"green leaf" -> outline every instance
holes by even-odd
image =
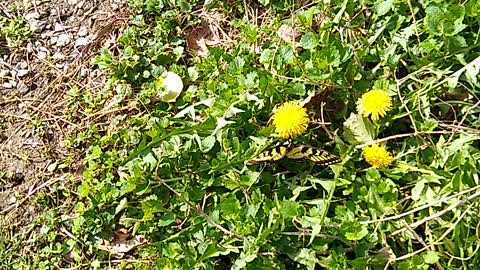
[[[320,232],[322,228],[322,218],[318,217],[315,217],[303,216],[301,220],[302,228],[311,228],[311,234],[309,243],[311,244],[314,240],[315,238]]]
[[[452,179],[452,188],[456,191],[461,191],[462,186],[462,182],[463,172],[462,170],[457,170]]]
[[[148,170],[152,171],[155,170],[155,169],[157,165],[157,160],[151,152],[144,156],[143,159],[143,163],[147,166]]]
[[[480,56],[475,59],[457,71],[453,74],[447,79],[449,88],[454,89],[457,85],[461,75],[465,72],[466,80],[475,85],[477,85],[477,75],[479,74],[480,70]]]
[[[77,191],[80,198],[83,198],[88,196],[89,194],[90,188],[87,182],[88,181],[83,181],[81,185],[78,186],[78,190]]]
[[[198,260],[201,261],[206,260],[206,259],[215,257],[222,254],[222,253],[219,249],[219,248],[216,244],[210,243],[212,244],[208,244],[206,248],[202,251],[204,252],[200,251],[200,252],[202,255],[200,259]]]
[[[223,217],[224,215],[224,218],[233,218],[238,212],[241,207],[240,203],[237,198],[233,195],[225,199],[220,203],[219,208],[221,211]]]
[[[313,22],[314,17],[315,15],[320,13],[319,7],[315,6],[312,7],[306,10],[300,10],[298,13],[298,17],[302,24],[307,27],[311,27]]]
[[[142,221],[149,221],[154,219],[155,218],[154,213],[164,212],[164,207],[162,206],[162,202],[158,200],[157,196],[153,195],[151,195],[151,196],[145,199],[141,204],[143,212],[143,216]]]
[[[180,0],[176,0],[176,5],[181,8],[179,9],[184,12],[191,12],[192,8],[191,4],[190,4],[186,1]]]
[[[319,39],[317,35],[313,33],[305,33],[301,38],[300,42],[301,46],[305,49],[312,50],[319,44]]]
[[[239,270],[244,268],[250,262],[251,262],[256,259],[258,255],[257,255],[259,248],[255,243],[256,239],[252,237],[246,237],[245,236],[243,246],[244,244],[244,249],[240,254],[240,255],[235,261],[232,267],[231,266],[231,270]]]
[[[438,262],[439,261],[439,257],[437,252],[433,251],[427,251],[423,256],[425,263],[430,264],[434,264]]]
[[[286,200],[281,202],[280,208],[279,210],[282,216],[283,216],[286,218],[292,218],[298,216],[301,210],[301,206],[298,202],[289,200]]]
[[[466,149],[473,141],[478,140],[478,137],[470,135],[463,135],[453,141],[448,147],[447,150],[449,155],[453,155],[457,153],[462,150]]]
[[[118,204],[115,209],[115,214],[117,214],[127,206],[127,198],[123,198]]]
[[[200,150],[204,153],[206,153],[210,151],[214,146],[216,142],[216,140],[214,136],[209,136],[201,140]]]
[[[199,73],[196,69],[195,67],[188,67],[187,72],[190,80],[192,81],[196,81],[199,77]]]
[[[261,63],[267,68],[269,67],[271,63],[275,53],[274,54],[274,50],[270,49],[265,49],[265,51],[264,49],[260,55],[259,60],[260,64]]]
[[[410,51],[409,45],[408,42],[410,37],[414,35],[415,31],[416,25],[412,25],[403,29],[397,33],[396,33],[392,39],[393,42],[400,44],[405,51]],[[426,41],[419,45],[422,46]]]
[[[175,217],[173,213],[168,213],[159,218],[156,224],[160,227],[163,227],[168,226],[175,223]]]
[[[425,119],[425,120],[421,125],[420,127],[421,131],[430,132],[434,130],[434,129],[438,127],[438,123],[435,119],[429,118],[430,119]]]
[[[375,9],[377,13],[377,17],[378,15],[379,17],[384,15],[390,11],[393,5],[393,0],[384,0],[386,1],[382,1],[375,5]]]
[[[294,53],[291,47],[282,44],[277,53],[277,55],[276,59],[277,65],[282,66],[286,65],[291,64],[294,62]]]
[[[316,257],[316,253],[314,250],[305,248],[301,248],[295,255],[294,260],[305,266],[308,270],[314,270],[315,266],[318,262],[317,255]]]
[[[239,56],[237,56],[237,58],[236,56],[230,64],[229,68],[229,72],[231,73],[239,73],[242,71],[245,64],[245,60]]]
[[[351,241],[364,239],[363,238],[367,235],[368,235],[368,231],[367,227],[357,222],[344,222],[342,225],[341,230],[346,239]]]
[[[91,265],[93,268],[94,269],[99,269],[101,267],[101,263],[98,259],[94,259],[91,263]]]
[[[305,186],[297,186],[299,187],[295,187],[295,188],[292,192],[293,196],[292,196],[291,200],[296,200],[300,194],[304,191],[308,190],[312,188],[311,186],[303,187]]]
[[[128,193],[133,192],[136,188],[137,187],[135,178],[127,178],[129,179],[125,180],[119,182],[120,188],[120,196],[122,196]]]
[[[310,175],[308,177],[307,175],[307,180],[313,183],[317,183],[321,185],[327,192],[329,192],[334,189],[333,188],[336,182],[331,179],[323,179],[314,177]]]
[[[412,198],[414,201],[418,201],[423,198],[424,194],[423,192],[424,190],[426,181],[422,180],[423,181],[418,181],[412,189]]]
[[[270,0],[258,0],[258,1],[261,5],[266,6],[269,4],[270,4]]]
[[[361,115],[352,113],[348,119],[344,123],[344,131],[343,135],[346,140],[351,143],[368,143],[373,141],[376,136],[374,126],[372,122],[367,118],[362,117]]]
[[[338,24],[340,21],[342,17],[344,12],[345,12],[347,5],[349,1],[350,0],[344,0],[344,2],[343,2],[340,10],[336,15],[333,21],[336,24]]]
[[[257,72],[249,72],[244,78],[243,75],[240,79],[240,85],[246,86],[246,87],[250,89],[258,87],[259,81]]]
[[[476,0],[469,0],[466,4],[465,6],[467,15],[478,19],[480,16],[480,1]]]
[[[461,32],[466,27],[463,23],[465,12],[465,7],[457,5],[452,5],[444,4],[443,6],[433,5],[428,6],[425,10],[427,17],[426,15],[425,21],[427,25],[429,31],[431,35],[446,36],[453,36]]]

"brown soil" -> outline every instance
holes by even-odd
[[[81,178],[77,171],[81,162],[74,163],[70,162],[78,159],[79,153],[65,147],[66,140],[80,130],[80,124],[73,118],[69,116],[68,93],[72,88],[85,89],[93,84],[102,84],[105,80],[100,71],[90,69],[89,61],[94,52],[103,46],[105,40],[117,38],[110,36],[118,22],[125,23],[129,17],[125,12],[126,0],[23,0],[0,1],[0,16],[10,19],[22,17],[27,21],[33,33],[27,41],[16,47],[7,46],[6,41],[0,38],[0,229],[0,236],[11,235],[20,231],[34,219],[44,209],[39,209],[34,202],[36,195],[42,192],[52,192],[57,185],[71,186],[66,182]]]

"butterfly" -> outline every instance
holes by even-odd
[[[264,162],[270,162],[279,160],[286,157],[287,158],[297,160],[299,159],[310,160],[316,163],[316,164],[325,166],[341,162],[341,159],[327,151],[315,148],[311,146],[305,145],[295,145],[286,143],[278,146],[272,149],[267,150],[261,153],[257,156],[251,160],[247,162],[247,165],[253,165],[258,164]]]

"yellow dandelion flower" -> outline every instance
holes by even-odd
[[[365,117],[371,116],[372,121],[377,121],[380,117],[384,117],[387,111],[389,111],[392,107],[392,100],[390,96],[386,92],[382,90],[372,90],[363,94],[361,98],[357,102],[357,111]]]
[[[309,120],[306,109],[302,107],[302,106],[295,102],[286,102],[276,109],[272,117],[274,127],[277,133],[281,138],[285,139],[294,138],[298,136],[303,134],[307,129]]]
[[[384,146],[378,146],[377,144],[373,144],[373,145],[363,148],[362,153],[364,160],[371,165],[376,168],[383,168],[388,166],[392,164],[394,160],[391,153],[390,153],[386,150]]]

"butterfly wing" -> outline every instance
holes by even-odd
[[[291,146],[288,142],[272,149],[264,151],[254,158],[252,160],[248,161],[247,165],[253,165],[264,162],[270,162],[279,160],[285,157],[296,160],[299,159],[311,160],[317,164],[325,166],[341,162],[340,158],[332,154],[327,151],[318,149],[310,146],[304,145],[299,145]]]
[[[332,154],[327,151],[318,149],[310,146],[302,145],[298,145],[292,148],[286,155],[287,158],[294,159],[304,159],[313,161],[317,164],[326,166],[329,165],[341,162],[340,158]]]
[[[252,165],[264,162],[267,162],[279,160],[286,156],[286,155],[289,151],[289,147],[285,145],[281,145],[272,149],[264,151],[254,158],[252,160],[248,161],[247,165]]]

